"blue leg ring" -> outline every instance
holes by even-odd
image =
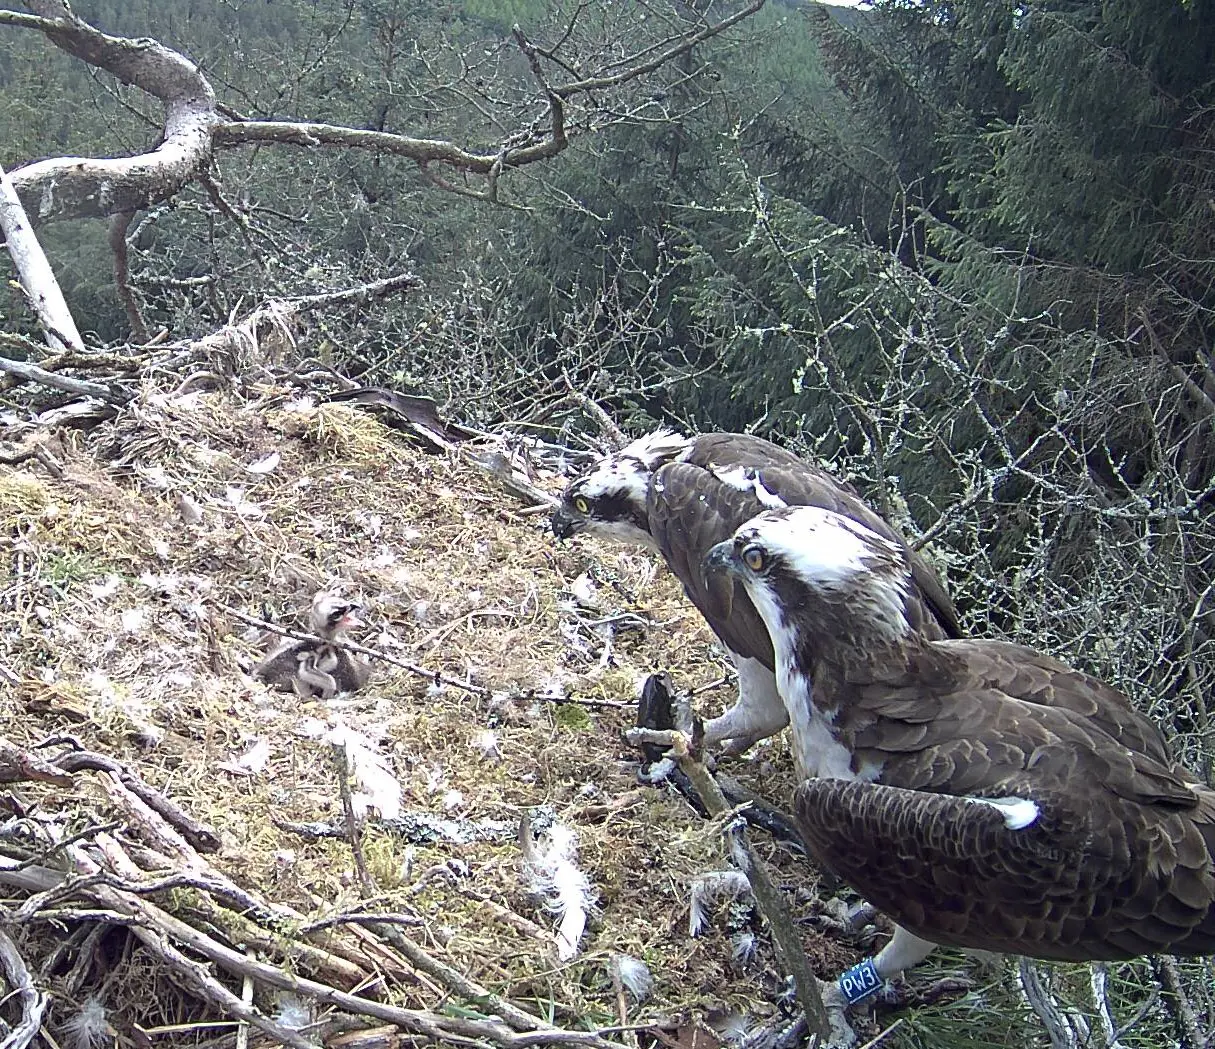
[[[849,1005],[856,1004],[879,990],[883,982],[872,959],[867,959],[842,973],[838,980],[838,987]]]

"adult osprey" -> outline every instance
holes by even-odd
[[[705,579],[700,566],[712,545],[731,536],[740,525],[765,509],[789,505],[810,505],[828,508],[866,525],[907,552],[914,580],[913,613],[928,636],[960,636],[955,608],[932,571],[849,485],[773,443],[745,433],[713,433],[690,438],[664,429],[641,437],[605,459],[568,486],[551,522],[558,539],[583,531],[624,542],[636,543],[658,550],[728,652],[739,674],[739,699],[727,712],[705,724],[705,746],[727,740],[735,753],[781,730],[789,721],[773,675],[774,657],[768,632],[744,590],[725,578]]]
[[[1111,686],[1027,647],[998,641],[929,639],[917,626],[915,590],[904,547],[832,511],[808,507],[765,512],[709,553],[706,572],[724,571],[745,586],[774,639],[782,693],[792,705],[794,741],[812,775],[796,792],[796,812],[808,844],[825,864],[899,924],[895,936],[876,958],[844,974],[839,990],[855,1001],[941,944],[1064,960],[1123,959],[1156,952],[1215,954],[1215,793],[1173,760],[1160,730]]]

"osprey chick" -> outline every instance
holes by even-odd
[[[569,484],[551,521],[558,539],[583,532],[658,550],[732,658],[739,676],[739,699],[727,712],[705,724],[705,746],[727,740],[733,753],[779,731],[789,722],[773,673],[775,664],[768,632],[744,590],[726,578],[705,579],[700,566],[710,546],[731,536],[740,525],[765,509],[793,505],[823,506],[858,521],[906,551],[912,566],[915,616],[929,636],[959,636],[956,611],[933,572],[849,485],[773,443],[744,433],[713,433],[690,438],[668,430],[659,430],[637,439]]]
[[[919,627],[909,560],[902,546],[843,516],[814,506],[762,513],[709,553],[706,572],[724,572],[744,586],[771,632],[783,694],[791,706],[795,745],[805,781],[796,792],[796,812],[807,843],[826,865],[899,924],[895,936],[883,952],[842,976],[839,990],[852,1002],[941,944],[1063,960],[1124,959],[1159,951],[1198,956],[1215,952],[1215,793],[1172,759],[1161,731],[1115,688],[1034,650],[1007,642],[932,639]]]
[[[290,640],[277,647],[252,670],[254,676],[280,689],[293,691],[301,698],[331,699],[340,692],[356,691],[365,685],[371,671],[367,663],[339,645],[332,644],[349,630],[362,625],[357,616],[360,606],[326,591],[315,595],[309,614],[309,625],[318,638],[304,641]]]

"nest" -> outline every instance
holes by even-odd
[[[698,702],[714,714],[734,696],[710,633],[652,557],[585,540],[557,547],[543,515],[506,492],[466,456],[425,454],[355,406],[291,401],[269,388],[255,401],[198,391],[173,396],[148,387],[113,419],[87,432],[29,431],[24,442],[38,453],[0,469],[0,541],[10,568],[0,628],[0,693],[10,789],[0,867],[16,909],[5,970],[62,1044],[175,1044],[391,1045],[410,1037],[483,1045],[548,1040],[600,1046],[636,1044],[636,1030],[679,1032],[716,1015],[767,1016],[782,982],[763,935],[753,956],[732,958],[728,908],[695,939],[688,932],[690,885],[706,872],[727,866],[720,834],[670,789],[637,784],[637,754],[623,742],[643,675],[668,668],[682,687],[707,687]],[[315,592],[333,588],[363,603],[367,628],[353,638],[378,657],[366,689],[325,702],[268,689],[248,675],[278,628],[298,628]],[[575,954],[561,959],[554,918],[527,882],[516,829],[524,816],[569,827],[595,903]],[[741,777],[774,799],[788,796],[793,771],[781,741],[767,742],[739,765]],[[778,843],[758,843],[802,911],[813,899],[814,871]],[[807,952],[820,975],[833,975],[856,955],[807,931]],[[643,1001],[621,984],[620,957],[643,961],[655,979]],[[555,492],[563,479],[533,462],[530,481]]]

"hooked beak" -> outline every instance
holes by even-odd
[[[569,539],[584,527],[584,518],[569,509],[563,504],[554,511],[551,517],[551,526],[554,536],[560,540]]]
[[[363,621],[359,618],[358,613],[363,610],[360,605],[352,603],[346,606],[342,612],[337,624],[340,629],[347,630],[363,626]]]
[[[733,539],[729,539],[716,544],[709,550],[702,563],[702,575],[705,580],[724,573],[730,576],[737,576],[739,572],[739,567],[735,552]]]

